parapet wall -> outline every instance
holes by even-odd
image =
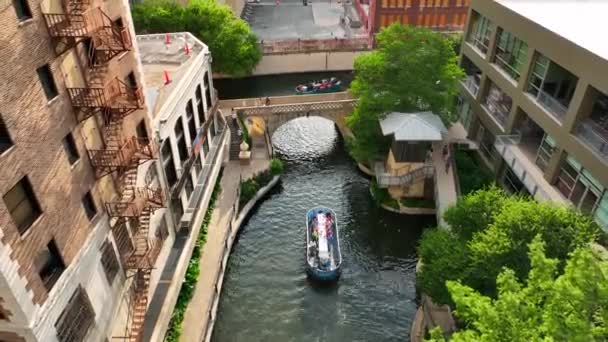
[[[280,54],[264,55],[261,61],[253,72],[253,75],[268,75],[288,73],[318,72],[329,71],[338,71],[353,70],[355,57],[367,51],[335,51],[333,52],[318,52],[308,53]]]

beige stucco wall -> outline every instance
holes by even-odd
[[[418,198],[419,197],[424,197],[424,178],[416,181],[408,187],[398,186],[393,186],[388,188],[388,192],[393,198],[410,197]],[[386,166],[388,172],[394,175],[404,175],[416,169],[424,166],[424,163],[402,163],[396,162],[392,150],[389,150]]]
[[[316,72],[323,71],[335,71],[352,70],[355,57],[366,52],[360,51],[353,52],[324,52],[310,53],[288,54],[265,55],[254,71],[252,75],[265,75],[287,73]]]

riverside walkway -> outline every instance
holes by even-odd
[[[434,143],[433,148],[432,160],[435,170],[435,191],[437,224],[448,229],[449,227],[442,217],[445,210],[456,203],[459,195],[459,191],[457,185],[457,178],[456,174],[454,156],[452,156],[450,165],[446,168],[446,162],[442,153],[443,146],[445,142],[450,144],[461,143],[468,144],[471,148],[475,148],[475,144],[466,138],[467,133],[463,126],[459,123],[454,123],[449,129],[444,142]]]
[[[229,233],[229,227],[233,212],[233,205],[236,199],[237,189],[241,178],[246,179],[259,172],[268,168],[270,159],[259,156],[261,158],[254,158],[249,165],[240,165],[239,161],[230,161],[225,165],[222,177],[220,182],[222,190],[215,207],[208,228],[206,242],[202,250],[200,261],[200,274],[191,300],[185,313],[182,325],[182,334],[180,340],[188,342],[197,342],[204,341],[210,317],[209,313],[213,308],[218,275],[221,270],[221,261],[224,254],[226,240]],[[260,154],[267,156],[264,149]]]

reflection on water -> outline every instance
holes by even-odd
[[[214,341],[403,341],[409,339],[409,329],[416,310],[415,295],[415,248],[422,229],[433,224],[432,219],[424,220],[418,217],[399,216],[379,209],[369,196],[369,181],[360,174],[344,150],[343,144],[331,122],[325,119],[315,117],[296,119],[280,127],[273,136],[277,152],[285,162],[286,170],[280,186],[262,203],[244,225],[229,261],[213,337]],[[342,275],[339,282],[333,286],[319,286],[308,281],[305,274],[305,215],[307,210],[318,205],[331,207],[335,210],[339,223],[343,264]]]
[[[307,73],[287,74],[251,77],[236,79],[214,79],[213,83],[218,92],[220,99],[228,99],[271,96],[294,95],[296,86],[307,82],[335,77],[342,81],[343,90],[346,90],[353,78],[353,73],[349,71],[329,72]]]

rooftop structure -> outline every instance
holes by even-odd
[[[447,134],[447,130],[440,117],[432,112],[408,113],[393,112],[386,115],[380,122],[383,136],[394,135],[395,141],[441,141],[444,134]]]
[[[145,85],[146,101],[153,118],[157,116],[170,94],[179,88],[186,75],[194,73],[197,65],[210,56],[208,48],[190,33],[180,33],[141,35],[137,36],[137,44],[140,51],[140,56],[143,66]],[[168,83],[166,77],[170,78]]]
[[[220,169],[229,136],[224,128],[226,123],[218,108],[218,100],[212,82],[211,57],[207,46],[189,32],[163,34],[139,35],[136,40],[143,66],[145,92],[148,105],[148,115],[152,123],[153,131],[152,139],[159,148],[160,179],[168,193],[171,216],[182,241],[176,241],[169,252],[173,264],[168,264],[161,270],[164,284],[152,294],[153,305],[143,332],[143,341],[159,341],[163,339],[171,317],[169,308],[174,307],[189,260]]]

